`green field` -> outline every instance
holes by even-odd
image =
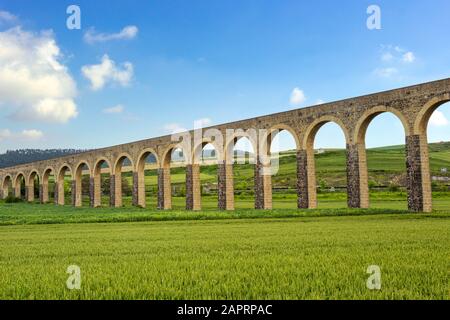
[[[450,214],[380,214],[361,216],[317,217],[197,221],[38,225],[2,226],[0,234],[1,247],[0,252],[0,299],[400,299],[449,299],[448,279],[450,246]],[[378,265],[381,269],[382,288],[379,292],[366,289],[368,265]],[[66,289],[67,267],[74,264],[81,268],[82,281],[80,290]]]
[[[147,171],[147,209],[131,207],[131,196],[124,194],[124,208],[107,208],[108,198],[103,199],[104,207],[92,209],[88,207],[88,198],[84,197],[84,206],[80,208],[33,203],[6,203],[0,200],[0,299],[449,299],[450,233],[450,191],[445,183],[433,183],[433,213],[407,213],[406,193],[402,184],[405,170],[403,146],[368,150],[369,178],[371,182],[370,209],[347,209],[345,187],[345,151],[330,150],[316,156],[318,191],[318,210],[296,210],[295,177],[295,156],[289,152],[282,154],[280,170],[273,178],[273,210],[254,210],[253,179],[253,165],[238,165],[235,169],[235,212],[217,211],[217,196],[213,190],[202,195],[202,212],[185,211],[184,168],[172,169],[174,186],[173,211],[156,211],[155,177],[152,171]],[[441,167],[450,167],[450,143],[430,145],[431,175],[449,176],[440,172]],[[80,291],[66,289],[67,268],[70,264],[81,267],[82,282]],[[381,267],[382,287],[380,291],[366,289],[367,269],[371,264]],[[203,186],[212,187],[216,182],[216,166],[206,166],[201,169]],[[66,192],[66,203],[70,203],[70,192]],[[125,179],[130,181],[131,177],[125,173]]]

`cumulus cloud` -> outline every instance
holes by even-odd
[[[103,109],[103,113],[108,114],[118,114],[123,112],[124,110],[124,109],[123,105],[119,105],[121,104],[108,108]]]
[[[402,61],[407,63],[411,63],[415,61],[415,57],[414,53],[409,51],[409,52],[404,53],[402,57]]]
[[[64,123],[77,116],[78,112],[74,99],[76,95],[76,85],[67,68],[60,60],[62,55],[51,31],[45,31],[38,33],[27,32],[20,27],[15,27],[0,33],[0,105],[12,110],[10,118],[17,120],[47,121]]]
[[[98,42],[105,42],[113,40],[127,40],[135,38],[138,32],[138,28],[134,25],[130,25],[123,28],[120,32],[116,33],[100,33],[96,32],[94,28],[90,28],[84,35],[84,39],[87,43],[92,44]]]
[[[303,103],[306,99],[306,97],[303,91],[297,87],[292,90],[290,98],[290,103],[294,105],[299,105]]]
[[[400,46],[386,45],[381,45],[381,54],[380,58],[382,65],[374,70],[373,74],[381,78],[393,78],[394,76],[398,79],[402,78],[401,77],[401,73],[405,71],[406,65],[413,64],[416,60],[416,56],[412,51],[408,51]]]
[[[16,16],[11,13],[7,11],[4,11],[0,10],[0,25],[4,23],[12,23],[17,21],[18,20]]]
[[[442,112],[438,110],[435,110],[429,120],[430,125],[435,126],[446,126],[450,124],[449,120],[448,120]]]
[[[0,141],[5,140],[14,140],[29,141],[33,141],[41,139],[43,136],[43,132],[39,130],[32,129],[28,130],[27,129],[20,132],[14,133],[12,132],[8,129],[0,129]]]
[[[128,86],[133,76],[133,66],[130,62],[126,62],[122,64],[122,68],[118,67],[114,61],[110,59],[108,55],[105,54],[102,58],[100,64],[83,66],[82,71],[83,75],[91,82],[91,89],[95,91],[102,89],[108,82],[117,83],[122,86]]]

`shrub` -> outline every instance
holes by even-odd
[[[395,184],[396,183],[391,183],[388,188],[389,191],[392,192],[396,192],[400,191],[400,189],[399,185]]]
[[[23,199],[19,198],[13,196],[9,196],[5,198],[5,203],[18,203],[23,201],[21,200]]]

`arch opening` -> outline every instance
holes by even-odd
[[[26,190],[27,186],[25,176],[23,173],[19,173],[16,177],[14,186],[15,194],[14,194],[16,198],[19,198],[25,201],[27,192]]]
[[[63,165],[60,169],[57,177],[55,190],[55,198],[58,205],[64,205],[67,203],[71,203],[71,199],[69,195],[72,195],[72,179],[73,177],[71,168],[67,165]]]
[[[270,144],[269,153],[270,151],[271,169],[272,207],[275,209],[293,208],[297,208],[297,152],[298,146],[294,134],[285,129],[279,129],[272,132],[269,137]]]
[[[111,167],[109,162],[105,159],[101,159],[96,162],[93,172],[93,185],[94,190],[93,193],[93,207],[102,207],[112,205],[111,200]]]
[[[51,168],[47,168],[44,172],[42,176],[42,182],[41,199],[40,199],[42,203],[54,202],[56,201],[55,197],[56,187],[56,180],[54,170]]]
[[[390,111],[382,110],[374,112],[366,117],[358,128],[356,139],[360,161],[360,184],[362,196],[367,197],[366,203],[366,207],[377,208],[389,208],[407,210],[407,182],[406,159],[405,139],[407,128],[405,128],[402,118]]]
[[[166,209],[184,209],[186,206],[186,167],[187,163],[186,159],[186,155],[183,149],[179,147],[175,147],[170,150],[167,153],[163,164],[165,180],[164,185],[164,205]]]
[[[156,208],[157,206],[158,185],[157,181],[158,175],[158,162],[156,154],[153,150],[145,150],[138,159],[137,166],[138,192],[138,196],[137,205],[144,207],[149,207]]]
[[[200,168],[200,191],[201,203],[202,209],[217,209],[218,207],[218,154],[216,149],[214,145],[210,143],[203,143],[200,147],[201,149],[199,162]]]
[[[343,126],[338,120],[332,119],[326,119],[318,121],[312,125],[306,134],[305,146],[307,155],[308,208],[343,208],[347,207],[347,184],[346,147],[348,139],[348,135]]]
[[[421,127],[423,131],[421,133],[426,139],[425,144],[426,154],[429,161],[429,178],[431,181],[431,201],[433,210],[440,211],[449,209],[450,203],[450,101],[433,105],[425,115]]]
[[[117,159],[115,166],[114,174],[115,178],[114,180],[115,186],[115,207],[129,206],[133,205],[133,163],[130,156],[126,155],[122,155]]]
[[[233,178],[234,200],[234,205],[236,209],[247,209],[254,208],[255,204],[255,174],[256,152],[250,139],[244,136],[234,138],[232,151],[233,159]]]
[[[78,163],[75,173],[75,196],[74,205],[77,207],[83,206],[87,206],[91,205],[91,178],[90,167],[86,162]]]
[[[3,199],[5,199],[10,196],[12,195],[12,188],[13,188],[11,176],[7,175],[3,180],[2,185],[2,195]]]
[[[39,199],[40,197],[40,179],[39,175],[36,171],[32,171],[29,176],[28,187],[28,201],[31,202],[35,201],[35,199]]]

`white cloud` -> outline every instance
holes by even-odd
[[[18,26],[0,33],[0,104],[12,110],[11,118],[18,120],[46,121],[63,123],[77,116],[78,112],[74,99],[76,95],[76,84],[68,71],[67,67],[60,62],[61,53],[51,31],[44,31],[37,34],[25,31]]]
[[[171,134],[179,133],[183,132],[188,131],[188,130],[184,128],[177,123],[170,123],[165,125],[164,126],[164,130],[170,133]]]
[[[123,105],[119,105],[121,104],[108,108],[103,109],[103,113],[110,114],[118,114],[123,112],[124,110],[124,109]]]
[[[12,23],[16,21],[17,21],[17,16],[14,15],[7,11],[4,11],[0,10],[0,24],[5,23]]]
[[[295,87],[291,93],[290,100],[290,102],[291,104],[298,105],[304,102],[306,99],[305,95],[303,91],[297,87],[296,88]]]
[[[43,137],[43,132],[38,130],[32,129],[30,130],[23,130],[20,135],[22,137],[28,140],[35,140],[39,139]]]
[[[171,123],[164,125],[164,130],[169,133],[172,134],[185,132],[189,130],[181,126],[180,124],[176,123]],[[194,121],[194,129],[201,129],[209,126],[212,124],[212,120],[209,118],[203,118],[195,120]]]
[[[95,91],[103,88],[107,82],[114,82],[119,84],[122,86],[128,86],[133,76],[133,66],[130,62],[126,62],[122,64],[123,68],[117,67],[114,61],[110,59],[108,55],[105,54],[102,58],[101,63],[96,65],[88,65],[82,67],[82,72],[85,77],[91,82],[91,89]]]
[[[0,141],[5,140],[11,140],[18,141],[16,140],[27,141],[33,141],[41,139],[43,136],[43,132],[39,130],[34,129],[24,130],[20,132],[16,133],[11,132],[9,129],[0,129]]]
[[[394,64],[399,62],[412,63],[416,60],[415,54],[411,51],[408,51],[398,46],[386,45],[382,45],[381,48],[381,61],[385,63],[390,63]]]
[[[449,125],[450,122],[449,121],[441,111],[437,110],[435,111],[434,111],[429,121],[430,125],[435,126],[445,126]]]
[[[8,138],[12,135],[11,131],[8,129],[0,129],[0,141],[1,141]]]
[[[211,125],[212,121],[211,119],[207,118],[200,118],[202,119],[195,120],[194,123],[194,129],[198,129],[207,127]]]
[[[398,74],[398,70],[396,68],[392,67],[387,67],[389,68],[377,68],[374,72],[374,74],[380,77],[387,78],[389,78],[397,74]]]
[[[402,57],[403,62],[410,63],[414,62],[415,61],[415,57],[414,53],[409,51],[409,52],[404,53]]]
[[[84,35],[84,40],[88,43],[92,44],[98,42],[104,42],[114,40],[126,40],[135,38],[138,32],[138,28],[134,25],[130,25],[123,28],[120,32],[108,34],[109,33],[97,33],[94,28],[90,28]]]

